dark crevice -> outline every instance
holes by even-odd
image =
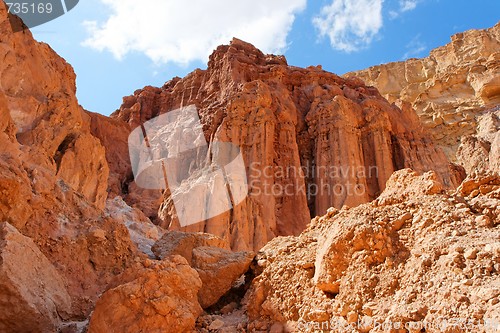
[[[329,299],[335,299],[338,294],[339,293],[333,293],[325,291],[324,292],[325,296]]]
[[[75,142],[77,138],[77,134],[72,133],[66,136],[66,137],[59,146],[53,157],[53,159],[56,164],[57,168],[57,172],[59,172],[61,162],[64,155],[68,149],[73,147]]]
[[[396,136],[392,135],[391,138],[392,143],[393,163],[394,170],[400,170],[405,168],[405,156],[402,148]]]

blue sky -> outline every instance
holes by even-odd
[[[406,58],[427,56],[431,49],[448,43],[452,34],[466,30],[492,27],[500,20],[500,0],[494,0],[319,0],[182,0],[81,0],[78,6],[65,15],[49,23],[33,28],[32,32],[37,40],[46,42],[73,66],[77,75],[77,94],[81,105],[88,110],[108,115],[119,107],[123,97],[146,85],[160,86],[174,76],[183,76],[196,68],[205,68],[208,56],[216,45],[229,42],[233,35],[252,43],[266,52],[284,53],[290,64],[303,67],[321,64],[325,70],[339,74]]]

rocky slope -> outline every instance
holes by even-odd
[[[444,192],[434,173],[428,173],[420,176],[410,170],[402,170],[395,173],[388,182],[386,189],[376,201],[355,208],[331,209],[326,216],[313,219],[308,229],[298,237],[277,238],[265,246],[257,257],[254,271],[257,276],[245,297],[249,318],[248,328],[267,329],[274,325],[280,333],[287,326],[289,331],[316,332],[320,328],[337,332],[493,332],[500,328],[500,248],[498,227],[500,223],[500,178],[496,176],[466,180],[454,194]]]
[[[463,161],[455,156],[462,137],[477,134],[480,116],[496,109],[500,103],[500,23],[491,28],[483,30],[472,30],[454,35],[451,43],[431,51],[429,57],[421,59],[415,59],[376,66],[363,70],[346,74],[346,77],[359,77],[368,85],[374,86],[391,102],[400,100],[411,104],[416,111],[425,127],[431,132],[435,141],[453,161]]]
[[[112,115],[113,120],[127,123],[132,130],[145,122],[182,106],[195,105],[199,112],[205,138],[209,142],[230,142],[240,148],[247,169],[249,196],[231,211],[183,230],[210,232],[227,240],[233,249],[259,249],[277,235],[297,235],[304,229],[312,216],[324,214],[329,207],[356,206],[374,199],[385,188],[385,183],[393,171],[407,167],[420,171],[436,170],[446,186],[451,187],[460,183],[460,173],[450,166],[443,153],[432,144],[411,108],[404,105],[402,109],[388,103],[375,89],[364,86],[360,80],[342,78],[314,67],[305,69],[288,66],[284,57],[265,55],[250,44],[234,39],[230,45],[220,47],[211,55],[207,70],[197,70],[182,79],[176,77],[160,88],[146,87],[125,98],[122,107]],[[170,193],[165,191],[160,208],[161,192],[141,189],[130,179],[130,170],[111,163],[111,175],[120,175],[119,179],[110,180],[110,184],[122,184],[125,200],[131,205],[139,208],[163,227],[177,230],[180,226]],[[107,125],[110,121],[94,115],[93,129],[109,129],[105,132],[93,131],[107,148],[108,154],[122,155],[126,135],[122,132],[117,149],[114,140],[105,140],[119,131]],[[113,161],[124,161],[123,156]]]

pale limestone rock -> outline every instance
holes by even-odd
[[[391,103],[400,100],[409,102],[416,111],[427,130],[432,134],[433,138],[452,160],[459,163],[466,162],[459,156],[455,156],[461,137],[476,134],[478,125],[478,117],[482,114],[498,107],[500,103],[500,23],[491,28],[483,30],[472,30],[454,35],[451,39],[451,43],[431,51],[428,57],[421,59],[415,59],[376,66],[367,69],[346,74],[347,77],[357,76],[367,84],[376,87]]]

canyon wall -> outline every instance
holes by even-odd
[[[391,103],[399,100],[410,103],[416,111],[423,124],[430,132],[437,145],[442,148],[451,160],[461,163],[461,159],[456,157],[456,153],[463,137],[477,134],[479,119],[482,115],[498,110],[500,102],[500,22],[493,27],[483,30],[472,30],[452,36],[450,44],[431,50],[429,57],[385,64],[346,74],[346,77],[358,77],[368,85],[376,87]]]
[[[100,293],[104,291],[113,278],[132,263],[138,252],[124,223],[110,216],[113,212],[106,208],[109,170],[104,147],[90,132],[90,118],[79,105],[76,98],[75,75],[71,66],[47,45],[34,40],[29,30],[13,32],[5,5],[0,1],[0,146],[0,280],[0,332],[55,332],[62,321],[83,319],[87,317]],[[16,17],[10,18],[21,24]]]

